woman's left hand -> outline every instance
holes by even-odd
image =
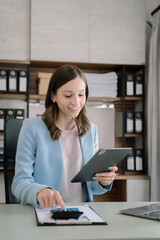
[[[104,186],[110,185],[114,180],[116,176],[116,171],[118,171],[118,168],[115,166],[113,166],[109,168],[110,171],[109,172],[97,173],[93,179],[100,182],[101,185]]]

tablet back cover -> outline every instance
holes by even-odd
[[[132,149],[130,148],[115,148],[109,149],[105,148],[107,149],[101,149],[91,158],[87,164],[83,166],[83,167],[75,176],[71,181],[72,182],[80,182],[93,181],[92,177],[97,173],[110,171],[109,170],[108,167],[116,165],[127,156]]]

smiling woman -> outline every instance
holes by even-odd
[[[43,115],[43,119],[47,126],[50,132],[51,136],[53,140],[58,140],[61,134],[61,132],[57,126],[67,129],[73,128],[76,123],[80,137],[86,134],[90,127],[90,123],[86,115],[86,106],[85,106],[89,93],[88,85],[84,74],[78,67],[71,65],[64,65],[58,69],[52,76],[49,85],[46,98],[45,104],[46,110]]]
[[[86,86],[85,82],[79,77],[76,77],[76,78],[68,82],[58,89],[56,94],[55,95],[52,91],[51,98],[55,104],[56,103],[57,103],[59,111],[58,113],[58,117],[56,121],[59,127],[63,129],[72,129],[75,124],[75,119],[79,114],[83,107],[84,107],[86,100],[85,92]]]
[[[83,165],[87,163],[98,150],[98,138],[96,125],[90,122],[86,115],[86,102],[89,94],[87,82],[83,73],[78,67],[71,65],[64,65],[56,70],[51,77],[46,97],[45,106],[45,111],[41,118],[29,119],[25,119],[22,128],[19,138],[17,151],[15,175],[12,186],[12,193],[23,203],[27,203],[44,208],[54,208],[57,203],[64,209],[65,205],[64,202],[78,202],[93,201],[93,195],[102,194],[111,189],[112,183],[116,176],[115,172],[118,170],[116,166],[111,167],[109,172],[96,174],[94,180],[90,182],[80,183],[70,183],[73,176],[81,169]]]

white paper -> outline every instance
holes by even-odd
[[[0,91],[6,91],[7,90],[7,86],[6,79],[5,78],[1,78],[0,81]]]
[[[83,214],[76,220],[77,219],[61,220],[55,220],[51,218],[51,212],[49,212],[53,209],[47,208],[43,209],[39,208],[35,208],[38,219],[41,224],[47,223],[54,224],[84,224],[101,223],[105,223],[105,219],[104,221],[95,211],[93,211],[87,204],[83,206],[66,206],[66,208],[77,208],[78,210],[83,212]]]
[[[113,98],[117,97],[117,78],[118,78],[116,73],[115,72],[111,72],[111,73],[98,74],[94,73],[85,73],[86,78],[88,83],[89,91],[89,96],[92,97],[113,97]]]

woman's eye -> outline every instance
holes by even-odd
[[[71,97],[71,95],[67,95],[64,97],[69,98]]]

